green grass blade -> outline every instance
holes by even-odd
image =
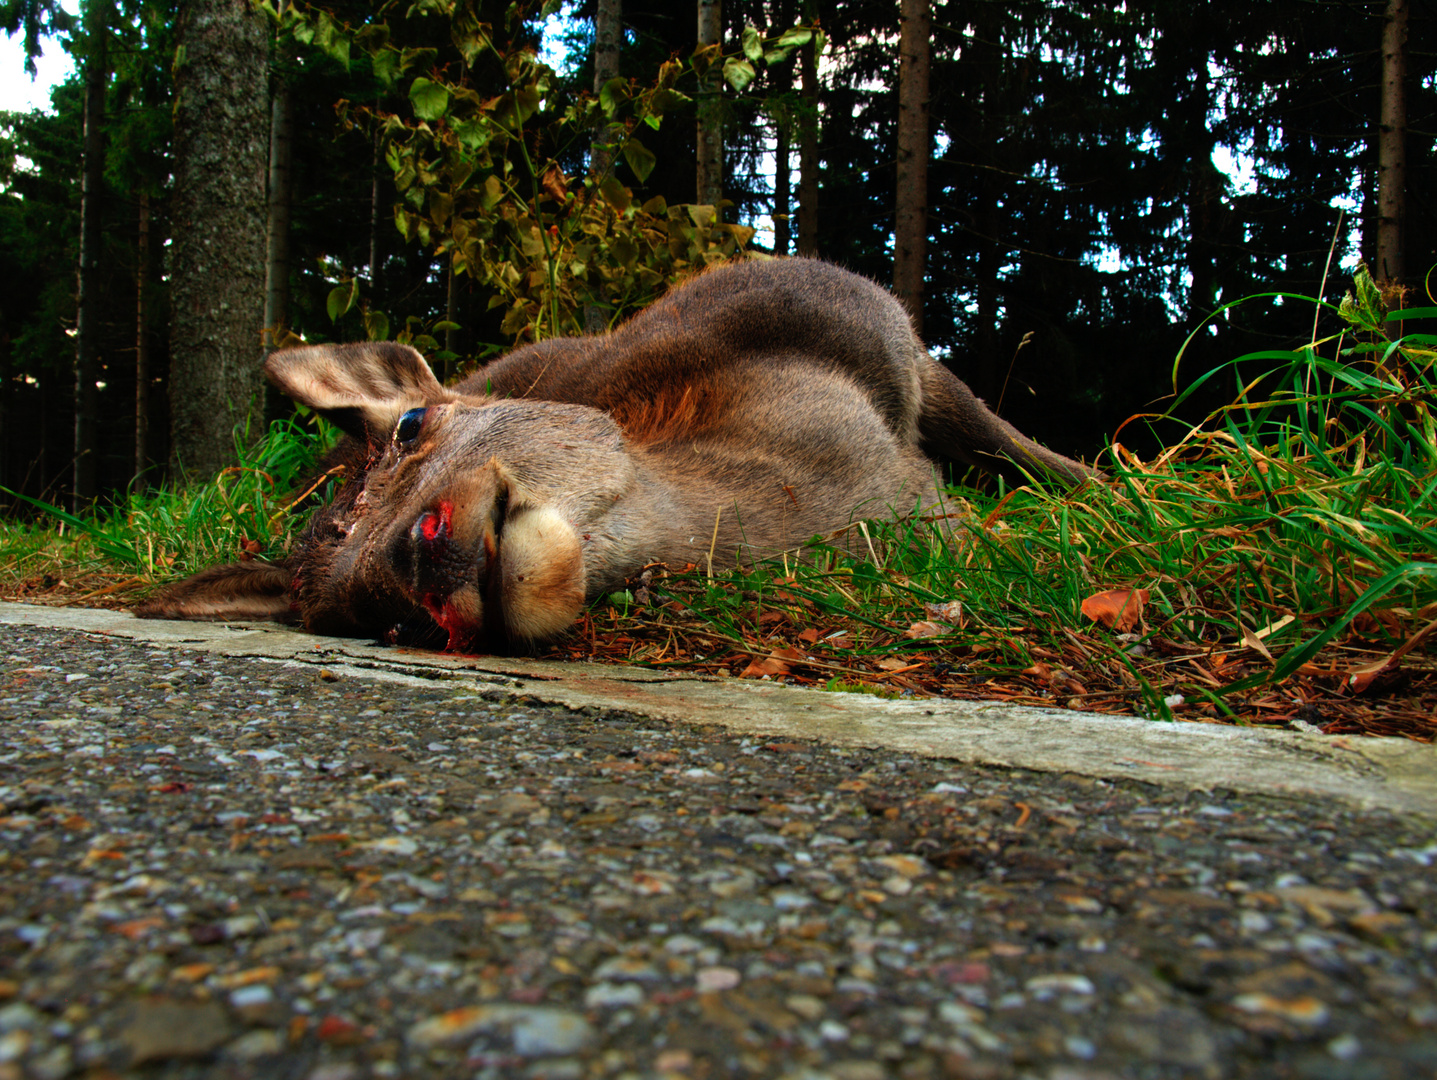
[[[111,558],[126,565],[138,568],[143,566],[143,561],[133,544],[112,539],[95,523],[78,517],[54,505],[12,490],[0,485],[0,492],[22,501],[61,521],[89,538],[99,550]]]

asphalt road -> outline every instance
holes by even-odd
[[[960,764],[898,751],[757,736],[597,710],[569,712],[471,685],[381,682],[339,670],[9,625],[0,633],[0,1080],[78,1076],[288,1077],[329,1080],[375,1077],[1030,1077],[1083,1080],[1111,1077],[1430,1077],[1437,1074],[1437,844],[1430,819],[1220,790],[1194,793],[1129,781]]]

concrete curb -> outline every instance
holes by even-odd
[[[841,745],[890,748],[917,755],[969,763],[1127,779],[1197,790],[1222,789],[1294,798],[1334,800],[1365,809],[1381,809],[1437,817],[1437,747],[1394,738],[1364,739],[1186,723],[1172,724],[1061,710],[947,700],[889,701],[862,695],[828,693],[768,683],[685,676],[639,668],[494,657],[458,657],[305,634],[275,625],[144,621],[122,612],[0,603],[0,624],[70,630],[178,648],[325,667],[348,677],[410,682],[452,681],[457,691],[529,698],[545,704],[623,711],[660,720],[719,725],[734,732],[781,738],[811,738]]]

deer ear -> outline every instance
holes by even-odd
[[[291,609],[289,594],[293,574],[286,564],[253,561],[212,567],[170,586],[157,595],[132,609],[137,617],[150,619],[298,621]]]
[[[272,382],[291,398],[316,410],[352,437],[372,445],[386,441],[401,415],[411,409],[457,399],[438,382],[422,355],[412,348],[394,343],[374,343],[307,346],[276,351],[265,361],[264,370]]]

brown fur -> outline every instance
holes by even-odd
[[[585,600],[611,591],[650,562],[705,564],[711,545],[718,565],[790,548],[859,519],[943,507],[932,459],[951,459],[991,468],[1009,463],[1071,483],[1094,474],[1086,467],[1039,447],[995,416],[921,346],[896,300],[866,279],[813,260],[791,259],[730,264],[700,275],[608,335],[550,340],[514,351],[452,388],[441,387],[417,352],[394,344],[304,347],[275,353],[265,370],[284,392],[331,418],[352,436],[338,456],[352,478],[332,504],[315,511],[292,559],[267,573],[207,570],[136,610],[143,617],[297,616],[314,632],[383,636],[398,624],[447,631],[450,649],[489,649],[550,639],[570,624]],[[246,608],[233,594],[244,581],[255,585]],[[424,409],[423,421],[395,427],[410,409]]]
[[[638,397],[616,402],[607,410],[629,440],[637,444],[659,443],[707,432],[732,413],[733,397],[721,386],[688,383],[680,385],[659,385],[647,399]]]

